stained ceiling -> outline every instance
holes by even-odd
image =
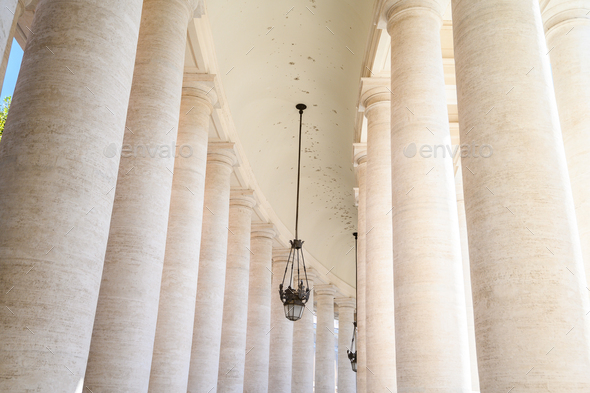
[[[352,234],[356,229],[356,210],[353,189],[356,185],[352,154],[359,81],[372,18],[373,0],[283,1],[252,0],[248,1],[220,0],[208,2],[207,6],[219,71],[238,136],[258,184],[277,216],[287,228],[294,232],[297,164],[297,139],[299,115],[294,106],[298,103],[306,104],[303,129],[300,223],[300,237],[305,241],[304,248],[332,274],[350,285],[355,286],[354,241]]]

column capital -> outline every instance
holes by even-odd
[[[356,167],[364,163],[366,163],[367,159],[367,147],[366,143],[354,143],[353,146],[353,153],[354,157],[353,159],[354,163],[354,167]]]
[[[218,98],[215,87],[215,82],[216,74],[189,73],[185,72],[183,76],[183,80],[182,97],[194,97],[202,100],[212,108],[215,107],[219,107]]]
[[[280,248],[273,248],[272,253],[272,259],[273,263],[286,263],[290,254],[291,248],[289,247],[282,247]]]
[[[378,77],[365,77],[361,79],[361,95],[360,99],[359,112],[367,112],[372,106],[381,104],[386,105],[391,105],[391,97],[392,93],[390,89],[390,85],[391,83],[390,78]]]
[[[339,298],[335,298],[335,302],[338,306],[340,308],[350,308],[355,309],[356,307],[356,299],[351,297],[337,297]]]
[[[228,166],[232,167],[237,165],[237,158],[234,147],[235,144],[232,142],[213,142],[208,144],[207,161],[208,163],[215,162],[223,163],[228,165]]]
[[[448,4],[449,0],[387,0],[383,2],[380,14],[379,28],[390,30],[391,25],[395,23],[398,18],[409,13],[417,13],[422,14],[427,13],[434,14],[442,24],[442,18]]]
[[[254,197],[254,190],[250,189],[230,189],[230,206],[242,206],[252,208],[256,205],[256,200]]]
[[[328,284],[317,284],[319,285],[314,285],[315,295],[318,296],[329,296],[334,297],[334,296],[336,292],[336,288],[334,285]]]
[[[556,0],[549,3],[541,1],[541,7],[544,27],[547,37],[557,31],[561,27],[566,27],[570,29],[576,25],[590,24],[590,15],[588,15],[589,8],[583,8],[583,3],[579,0]]]
[[[251,238],[260,238],[258,237],[265,238],[274,239],[278,232],[274,224],[272,223],[256,223],[251,225]]]

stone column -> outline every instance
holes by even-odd
[[[585,265],[587,283],[590,283],[590,115],[590,1],[558,0],[550,3],[551,5],[544,13],[547,46],[550,51],[551,67],[566,156],[582,249],[582,255]]]
[[[314,380],[313,376],[315,351],[314,344],[314,303],[313,290],[314,284],[319,283],[315,269],[311,268],[307,268],[307,274],[309,285],[312,290],[301,320],[295,322],[293,328],[293,353],[292,376],[292,393],[312,393]]]
[[[350,350],[354,329],[354,313],[356,306],[356,300],[353,298],[336,298],[335,301],[338,307],[339,322],[338,339],[338,393],[356,393],[356,376],[352,369],[350,359],[349,361],[347,350]]]
[[[336,290],[334,286],[329,284],[314,285],[317,307],[316,316],[317,314],[316,332],[315,393],[333,393],[335,390],[335,346],[334,323],[334,297]]]
[[[268,392],[269,370],[269,338],[271,311],[271,296],[275,296],[275,291],[271,291],[272,263],[272,243],[276,234],[273,224],[253,224],[251,238],[251,248],[248,296],[248,309],[245,370],[244,377],[244,393]],[[278,289],[276,294],[278,298]]]
[[[366,184],[366,323],[366,344],[367,392],[374,392],[388,389],[395,390],[396,378],[395,334],[391,333],[395,331],[393,254],[392,237],[392,214],[391,137],[390,120],[391,106],[389,84],[389,78],[363,78],[361,104],[367,118],[367,153]]]
[[[194,319],[202,224],[208,133],[212,105],[217,99],[209,84],[197,80],[210,76],[185,74],[182,95],[177,145],[179,157],[175,161],[170,209],[156,331],[151,369],[149,389],[150,393],[163,392],[171,393],[178,392],[186,393],[188,380]]]
[[[250,249],[252,212],[256,202],[253,195],[253,190],[236,189],[231,191],[229,220],[228,249],[225,284],[219,365],[217,384],[217,392],[239,393],[243,392],[247,331],[248,305],[249,267],[252,250]]]
[[[233,143],[218,142],[209,144],[207,161],[201,245],[192,344],[188,385],[188,393],[206,393],[217,386],[217,381],[219,362],[226,266],[230,201],[230,177],[233,170],[233,166],[237,163]]]
[[[167,232],[174,164],[176,132],[178,126],[188,21],[193,11],[185,1],[162,2],[158,0],[144,0],[135,68],[119,169],[107,249],[85,381],[90,390],[105,391],[147,392],[149,382]],[[118,144],[108,148],[118,149]]]
[[[367,155],[366,144],[359,143],[354,145],[354,150],[355,156],[354,160],[357,171],[357,177],[359,189],[358,206],[358,227],[357,256],[357,328],[358,332],[357,349],[357,393],[366,393],[366,378],[367,374],[366,361],[366,295],[366,221],[366,177]]]
[[[492,147],[483,151],[488,158],[470,156],[463,159],[463,174],[470,257],[480,384],[482,393],[506,391],[523,392],[551,391],[586,392],[590,390],[590,326],[586,314],[590,308],[572,197],[551,77],[538,0],[495,0],[486,2],[453,1],[454,38],[461,141],[468,144],[483,143]]]
[[[446,391],[465,392],[470,391],[470,369],[463,275],[452,156],[444,152],[451,149],[440,35],[442,15],[449,1],[441,0],[417,0],[413,1],[394,1],[386,8],[387,28],[392,39],[391,60],[392,101],[391,110],[392,201],[394,280],[397,385],[398,391],[440,392],[442,386]]]
[[[9,57],[14,36],[19,18],[23,13],[25,8],[23,0],[3,0],[2,3],[3,8],[0,13],[0,92],[2,88]]]
[[[461,253],[463,264],[463,270],[466,312],[469,352],[469,356],[471,375],[471,388],[473,392],[480,392],[479,382],[475,336],[474,315],[472,291],[470,271],[469,249],[465,211],[465,207],[463,191],[462,172],[461,166],[459,166],[455,175],[456,181],[457,206],[461,247]]]
[[[269,375],[268,392],[285,393],[291,393],[292,371],[293,324],[296,323],[289,320],[285,317],[284,308],[279,295],[279,285],[281,284],[290,249],[288,248],[273,249],[272,274],[271,305],[271,314],[269,368]]]
[[[3,229],[0,233],[0,288],[2,295],[0,329],[0,391],[73,391],[82,379],[86,366],[109,228],[119,157],[106,158],[102,152],[111,143],[121,145],[132,78],[142,1],[134,0],[122,4],[117,1],[67,1],[45,0],[38,6],[33,29],[36,33],[28,42],[0,148],[0,220]]]

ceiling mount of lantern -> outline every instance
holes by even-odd
[[[298,168],[297,177],[297,190],[296,207],[295,230],[295,239],[290,241],[291,247],[282,282],[279,286],[279,290],[280,298],[283,304],[286,318],[292,321],[296,321],[301,318],[306,304],[309,299],[310,291],[304,259],[302,247],[303,241],[299,239],[298,234],[299,204],[301,164],[302,121],[303,111],[307,108],[305,104],[296,104],[300,117],[299,130]]]

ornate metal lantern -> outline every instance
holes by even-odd
[[[297,185],[296,213],[295,234],[295,239],[290,241],[291,247],[282,282],[279,287],[280,298],[283,304],[286,318],[292,321],[296,321],[301,318],[306,304],[309,299],[310,291],[302,248],[303,241],[298,238],[299,197],[300,189],[301,155],[302,123],[302,115],[307,106],[302,103],[295,106],[299,111],[300,116],[299,139],[298,164]],[[287,287],[284,290],[286,283]]]
[[[357,372],[357,357],[356,342],[355,342],[357,331],[356,312],[355,315],[355,321],[353,322],[354,326],[352,341],[350,350],[347,350],[348,357],[351,363],[352,368],[353,372]]]

